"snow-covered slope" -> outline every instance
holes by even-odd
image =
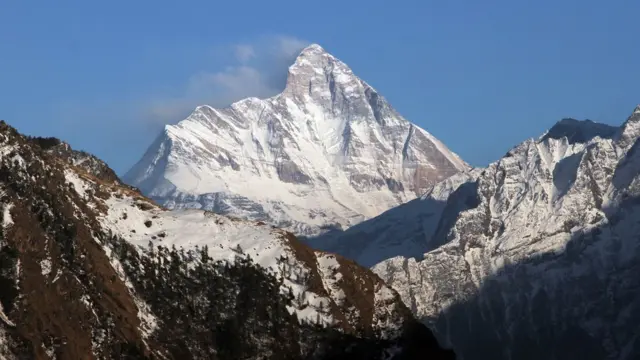
[[[265,224],[256,223],[233,219],[202,210],[190,209],[170,211],[163,210],[138,198],[121,193],[106,200],[107,213],[99,219],[104,227],[114,234],[143,249],[151,244],[187,249],[208,248],[208,254],[215,260],[234,261],[237,256],[248,256],[275,275],[284,277],[283,292],[291,288],[297,304],[289,308],[300,320],[325,325],[335,325],[344,321],[347,328],[357,328],[364,317],[368,316],[375,332],[388,333],[391,338],[399,336],[402,326],[402,317],[394,312],[393,304],[390,308],[374,308],[372,313],[364,314],[344,293],[354,290],[343,289],[350,283],[340,280],[346,276],[355,277],[371,289],[373,297],[387,296],[392,303],[395,292],[364,270],[344,274],[341,264],[347,267],[350,262],[342,257],[308,249],[288,233]],[[70,180],[87,188],[93,187],[85,180],[74,180],[70,174]],[[384,323],[381,319],[388,315],[399,322]],[[345,319],[344,310],[349,310],[349,319]],[[82,188],[79,193],[85,193]]]
[[[501,159],[484,169],[457,176],[438,184],[423,199],[408,203],[346,231],[332,249],[368,265],[399,293],[414,313],[432,326],[443,343],[450,345],[463,359],[640,359],[640,276],[640,151],[640,110],[639,106],[621,127],[564,119],[537,140],[529,140],[515,147]],[[396,257],[382,261],[387,246],[397,246]],[[369,242],[382,245],[377,255]],[[410,249],[403,254],[402,245]]]
[[[140,188],[149,197],[170,208],[199,208],[276,225],[302,235],[316,235],[330,228],[345,228],[416,197],[435,183],[469,167],[461,159],[426,131],[409,122],[396,112],[377,91],[354,75],[350,68],[317,45],[311,45],[303,50],[290,68],[285,90],[277,96],[267,99],[247,98],[223,110],[201,105],[186,119],[175,125],[168,125],[142,158],[124,177],[125,181]]]

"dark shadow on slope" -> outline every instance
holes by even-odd
[[[610,139],[619,131],[619,127],[594,122],[590,120],[585,120],[581,121],[576,119],[566,118],[556,123],[545,135],[542,139],[543,141],[550,138],[555,139],[560,139],[566,137],[570,144],[579,143],[585,143],[598,136],[606,139]]]
[[[448,240],[446,235],[454,224],[459,213],[477,206],[479,202],[477,195],[478,182],[468,182],[461,185],[451,194],[446,202],[427,198],[423,199],[419,198],[391,209],[376,217],[353,226],[344,231],[335,229],[316,237],[301,239],[308,245],[319,250],[336,253],[353,260],[366,267],[371,267],[387,259],[399,256],[421,260],[425,253],[445,244]]]
[[[478,181],[468,182],[459,186],[450,196],[443,211],[434,236],[427,249],[427,251],[433,250],[447,243],[451,240],[448,236],[458,217],[458,215],[464,211],[475,208],[479,205],[480,201],[478,197]]]
[[[584,154],[583,151],[569,156],[559,161],[553,169],[553,181],[554,185],[558,190],[557,197],[560,197],[566,194],[572,186],[576,179],[577,175],[577,170]]]
[[[574,234],[562,253],[549,253],[504,267],[488,279],[474,296],[452,306],[432,322],[441,344],[452,347],[458,356],[466,360],[483,359],[534,359],[567,360],[636,359],[640,358],[640,278],[640,247],[636,246],[640,238],[640,198],[636,197],[627,200],[614,211],[609,224],[585,233]]]
[[[614,174],[612,181],[613,184],[616,189],[623,189],[628,187],[636,174],[640,173],[640,158],[637,153],[640,151],[640,141],[636,141],[621,161]]]
[[[353,260],[366,267],[370,267],[386,259],[398,256],[410,257],[422,259],[424,253],[434,246],[429,245],[428,240],[432,235],[440,219],[440,215],[445,208],[446,203],[428,198],[423,200],[418,198],[391,209],[374,218],[355,225],[343,231],[337,227],[319,236],[314,237],[300,238],[305,243],[315,249],[336,253]]]

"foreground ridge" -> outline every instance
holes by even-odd
[[[0,299],[0,359],[73,359],[288,359],[381,358],[409,359],[419,355],[431,359],[450,359],[453,353],[441,349],[429,331],[415,320],[394,291],[371,272],[339,256],[312,250],[298,242],[290,233],[259,223],[238,220],[198,210],[167,211],[120,181],[105,164],[89,154],[74,151],[68,145],[53,139],[23,137],[4,122],[0,122],[0,196],[2,223],[0,230],[0,280],[3,290]]]

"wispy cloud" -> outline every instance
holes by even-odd
[[[142,113],[145,120],[163,124],[179,121],[198,105],[206,104],[218,107],[223,107],[247,97],[267,98],[281,92],[285,84],[288,66],[292,63],[297,55],[309,42],[291,36],[269,36],[260,38],[250,43],[234,44],[226,47],[227,52],[233,54],[234,63],[230,64],[225,69],[214,71],[202,70],[192,75],[185,82],[179,96],[153,98],[146,102]]]
[[[308,41],[302,40],[294,37],[286,36],[278,36],[273,39],[271,46],[272,54],[277,57],[281,59],[289,60],[296,56],[303,48],[310,44]]]
[[[234,46],[235,56],[237,60],[241,63],[246,63],[256,56],[256,54],[253,46],[251,45],[243,44],[239,44]]]
[[[224,64],[217,68],[195,69],[180,82],[165,85],[161,88],[171,94],[141,93],[133,97],[118,98],[114,96],[91,99],[64,101],[57,104],[51,109],[52,117],[59,119],[60,131],[57,135],[67,139],[74,137],[78,138],[72,145],[95,153],[103,157],[121,173],[126,170],[158,133],[162,126],[175,123],[187,117],[196,106],[206,104],[218,107],[223,107],[246,97],[270,97],[282,91],[285,84],[288,67],[292,64],[300,50],[309,43],[291,36],[264,36],[254,40],[215,48],[213,63]],[[134,154],[134,158],[126,159],[121,156],[122,152]],[[112,146],[116,146],[122,151],[114,154]],[[193,56],[212,56],[200,53],[186,55]],[[73,134],[95,134],[95,136],[77,136]]]

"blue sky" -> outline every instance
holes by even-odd
[[[318,43],[351,66],[355,73],[379,90],[408,119],[427,129],[473,165],[483,166],[503,155],[509,148],[527,138],[536,137],[562,117],[586,118],[619,125],[640,101],[640,54],[638,20],[640,2],[612,0],[470,1],[294,1],[43,1],[39,2],[0,0],[0,117],[27,134],[59,137],[106,160],[121,174],[138,159],[165,123],[178,121],[198,103],[221,105],[245,96],[267,96],[277,92],[296,49],[309,42]]]

